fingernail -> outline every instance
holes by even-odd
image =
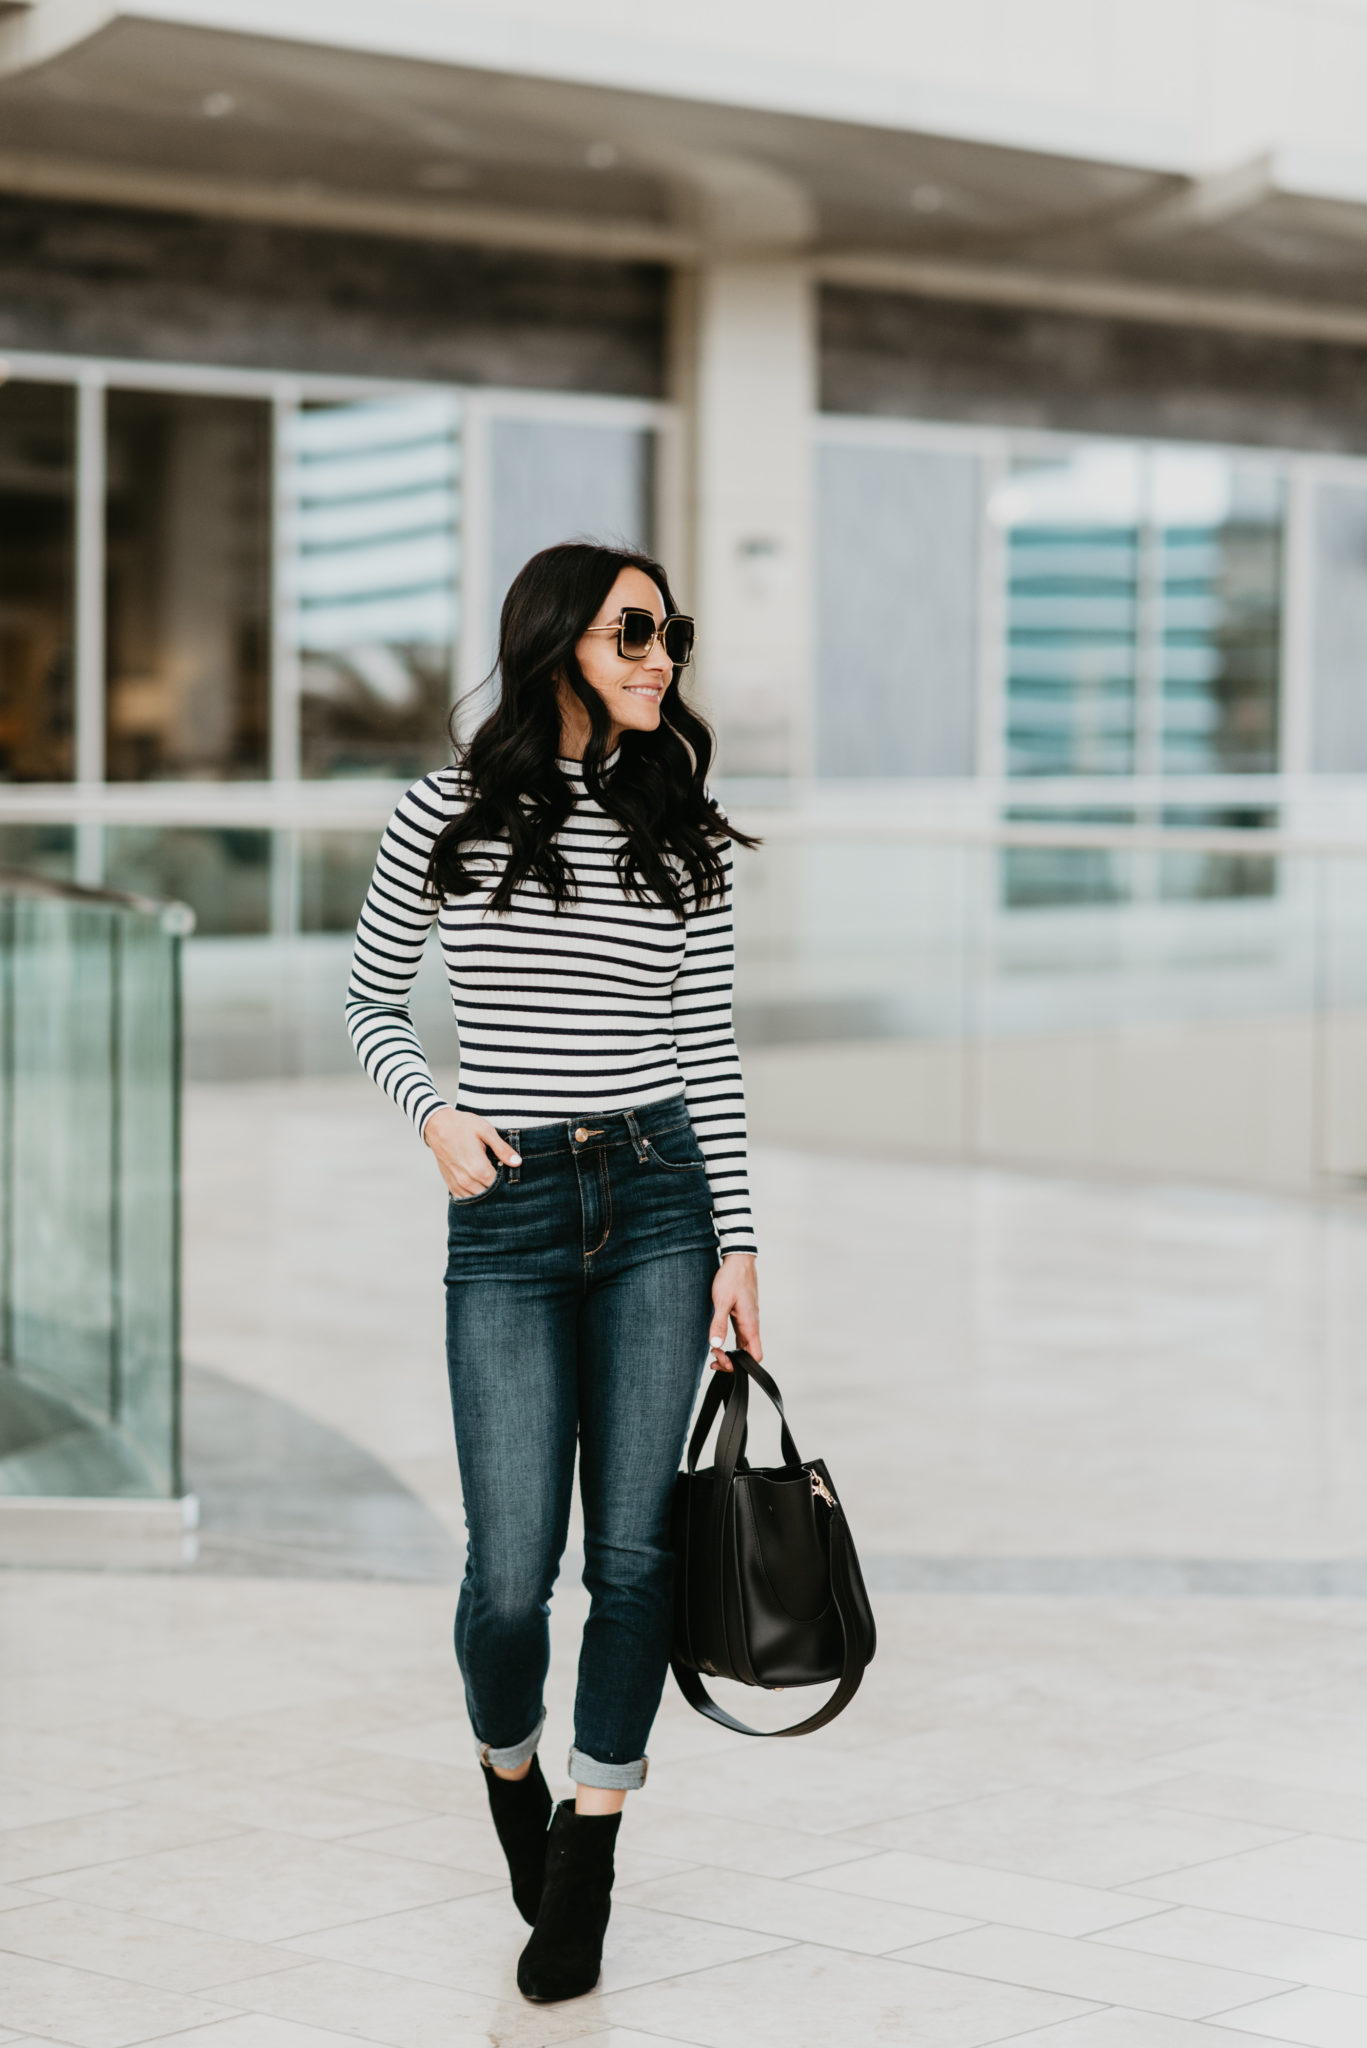
[[[511,1154],[510,1163],[514,1165],[519,1165],[522,1163],[521,1156],[516,1153]]]

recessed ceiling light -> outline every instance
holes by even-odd
[[[609,141],[601,140],[590,143],[585,150],[585,162],[592,169],[601,171],[613,168],[619,162],[619,152],[616,146]]]
[[[200,112],[208,119],[221,119],[231,114],[236,110],[237,102],[234,95],[227,91],[219,90],[205,95],[200,103]]]
[[[942,188],[932,183],[918,183],[911,188],[908,194],[908,202],[914,211],[927,214],[939,212],[945,207],[946,199]]]

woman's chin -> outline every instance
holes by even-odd
[[[617,719],[620,727],[641,731],[655,731],[660,723],[660,704],[656,702],[627,698],[618,710]]]

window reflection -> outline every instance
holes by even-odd
[[[12,781],[57,781],[70,779],[73,773],[74,395],[70,388],[20,382],[0,383],[0,778]]]
[[[269,408],[259,402],[182,394],[110,391],[107,402],[107,546],[108,774],[111,780],[260,777],[268,772],[271,439]]]
[[[1008,530],[1008,772],[1017,775],[1120,775],[1134,772],[1142,456],[1134,446],[1093,444],[1058,454],[1018,459],[994,509]]]
[[[302,768],[306,777],[367,774],[414,776],[445,759],[458,623],[460,475],[459,408],[443,394],[417,394],[350,403],[306,406],[292,421],[286,447],[285,521],[282,549],[291,634],[300,664]]]
[[[1162,768],[1169,773],[1271,772],[1277,765],[1281,620],[1282,480],[1270,466],[1231,459],[1213,450],[1157,450],[1153,466],[1153,518],[1161,551],[1162,667]]]
[[[1272,464],[1204,448],[1148,447],[1096,442],[1018,459],[993,508],[1008,534],[1008,768],[1015,775],[1215,774],[1276,770],[1278,755],[1284,483]]]

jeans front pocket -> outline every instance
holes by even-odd
[[[504,1167],[501,1161],[496,1163],[495,1176],[488,1186],[471,1196],[457,1197],[448,1193],[448,1205],[451,1212],[463,1211],[487,1200],[501,1185],[504,1174]]]
[[[696,1135],[690,1122],[645,1138],[645,1149],[652,1163],[671,1172],[703,1172],[705,1164]]]

